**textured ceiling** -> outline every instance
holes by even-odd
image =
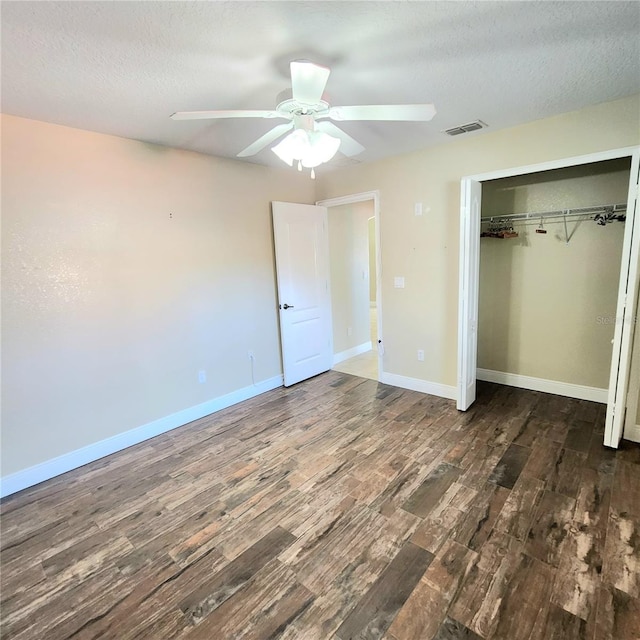
[[[339,125],[367,148],[356,160],[364,162],[445,142],[444,129],[479,118],[496,130],[640,92],[640,3],[635,2],[238,2],[2,2],[2,112],[230,158],[277,123],[271,120],[172,121],[169,114],[181,110],[275,108],[276,96],[289,86],[289,60],[308,59],[332,68],[326,91],[331,105],[410,103],[434,102],[439,114],[429,123],[346,122]],[[248,161],[277,166],[282,164],[268,148]],[[337,156],[334,167],[345,161]]]

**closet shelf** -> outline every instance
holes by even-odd
[[[552,218],[564,218],[570,216],[587,216],[592,217],[597,215],[618,214],[626,212],[627,206],[625,202],[620,204],[602,205],[594,207],[578,208],[541,212],[531,212],[516,214],[502,214],[482,217],[480,222],[490,222],[502,219],[508,219],[511,221],[535,219],[538,220]]]

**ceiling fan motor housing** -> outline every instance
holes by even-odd
[[[329,110],[329,104],[322,100],[314,105],[309,105],[301,103],[293,99],[288,99],[279,103],[276,108],[276,111],[289,118],[299,116],[310,115],[314,117],[324,117],[328,116]]]

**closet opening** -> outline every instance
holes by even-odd
[[[599,402],[606,405],[616,317],[616,306],[624,237],[631,161],[628,157],[482,182],[478,316],[478,346],[477,379]]]
[[[460,290],[458,352],[458,409],[465,411],[475,400],[476,379],[606,403],[605,444],[616,448],[622,436],[627,406],[638,284],[640,280],[640,220],[637,210],[640,164],[640,148],[631,147],[462,178],[461,183]]]

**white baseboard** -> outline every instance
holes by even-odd
[[[386,372],[382,371],[379,376],[379,381],[386,384],[441,397],[449,399],[457,399],[457,387],[446,385]]]
[[[4,497],[131,446],[201,418],[225,408],[279,387],[283,384],[282,374],[271,378],[170,415],[125,432],[83,447],[4,477],[0,481],[0,497]]]
[[[479,380],[548,393],[606,404],[607,402],[608,390],[606,389],[591,387],[515,374],[477,368],[477,379]]]
[[[624,431],[623,438],[635,442],[640,443],[640,424],[636,425],[632,425],[625,428]]]
[[[343,361],[361,354],[371,350],[372,348],[372,341],[367,341],[369,342],[364,343],[338,353],[334,354],[333,359],[333,365],[338,364]]]

